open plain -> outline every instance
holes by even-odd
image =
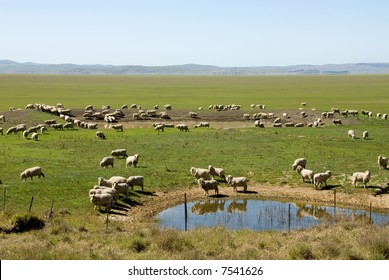
[[[289,233],[277,232],[253,232],[245,230],[230,233],[224,229],[203,229],[187,232],[159,229],[154,217],[159,211],[183,202],[184,193],[190,199],[206,199],[189,171],[192,166],[206,168],[210,165],[224,168],[227,174],[247,177],[249,181],[249,193],[235,192],[223,181],[219,181],[221,197],[240,197],[280,199],[332,205],[334,189],[337,194],[337,206],[389,210],[388,170],[378,168],[377,159],[379,155],[388,156],[388,122],[382,115],[389,113],[389,79],[387,75],[349,76],[221,77],[83,76],[0,75],[0,114],[6,119],[0,122],[4,134],[0,136],[0,178],[3,188],[3,206],[1,220],[1,259],[113,259],[132,258],[173,259],[181,258],[204,259],[262,258],[273,259],[389,259],[389,247],[386,226],[378,226],[352,221]],[[140,175],[145,177],[144,192],[135,186],[127,198],[121,197],[117,205],[110,211],[108,225],[105,211],[94,210],[87,193],[97,182],[98,177]],[[73,129],[57,130],[50,126],[34,140],[19,133],[6,133],[10,127],[25,123],[28,129],[51,119],[66,124],[63,115],[40,111],[38,105],[49,105],[57,108],[59,103],[71,111],[68,115],[83,122],[97,124],[98,129],[88,129],[75,125]],[[307,158],[307,168],[320,172],[331,170],[333,175],[324,186],[315,190],[310,183],[303,182],[291,167],[295,158]],[[11,226],[12,216],[29,212],[46,220],[46,226],[41,230],[15,234],[5,232]],[[98,162],[116,148],[127,148],[128,155],[139,154],[140,158],[137,168],[125,166],[125,160],[115,158],[115,167],[101,168]],[[88,105],[93,105],[93,113],[101,113],[108,104],[108,114],[120,108],[123,115],[112,122],[84,115]],[[351,185],[352,172],[370,170],[372,175],[367,187]],[[20,174],[25,168],[40,165],[46,177],[21,180]],[[223,250],[199,241],[197,235],[218,233],[214,240]],[[164,111],[169,117],[150,116],[139,118],[133,116],[141,111],[153,110],[157,104],[156,113]],[[341,112],[357,111],[358,115],[336,113],[327,117],[322,114],[332,112],[335,107]],[[159,132],[154,129],[156,122],[173,125]],[[188,124],[188,131],[181,131],[174,126],[181,123]],[[355,130],[357,137],[353,140],[346,135],[349,129]],[[101,140],[96,137],[96,130],[103,131],[107,139]],[[114,131],[113,124],[123,124],[123,131]],[[275,118],[280,118],[281,127],[273,127]],[[318,235],[326,235],[334,238],[319,241]],[[366,242],[367,234],[374,234],[372,243]],[[302,127],[286,126],[287,123],[302,123]],[[194,127],[203,122],[209,122],[209,127]],[[362,139],[362,131],[369,131],[368,139]],[[255,113],[257,119],[264,127],[255,127]],[[335,125],[333,119],[341,119],[342,125]],[[197,112],[197,117],[190,117],[188,112]],[[347,244],[351,249],[343,250],[341,244]],[[227,240],[223,235],[233,237],[236,241]],[[214,105],[223,105],[223,109],[215,109]],[[238,109],[231,109],[231,105],[240,105]],[[190,251],[188,255],[181,254],[182,250]],[[173,109],[163,109],[169,103]],[[33,108],[25,109],[31,103]],[[320,124],[313,125],[320,118]],[[308,242],[300,243],[306,237]],[[139,107],[131,108],[132,103]]]

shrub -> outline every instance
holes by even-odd
[[[10,232],[24,232],[32,230],[41,229],[45,226],[45,221],[33,215],[29,214],[17,214],[12,217],[12,226],[10,230]]]

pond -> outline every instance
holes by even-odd
[[[179,230],[188,230],[200,227],[207,227],[222,226],[231,230],[243,229],[245,228],[260,231],[275,231],[290,230],[306,228],[325,222],[330,223],[334,221],[334,216],[343,215],[355,219],[365,219],[375,224],[383,225],[389,223],[389,212],[371,212],[368,210],[348,209],[329,206],[325,206],[268,200],[250,199],[206,199],[206,200],[187,202],[187,219],[185,219],[185,204],[178,205],[159,213],[156,217],[160,222],[161,227],[168,228],[173,228]]]

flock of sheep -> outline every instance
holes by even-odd
[[[50,126],[55,130],[74,129],[75,126],[87,129],[98,129],[98,124],[90,121],[105,121],[111,124],[110,127],[116,131],[123,131],[123,124],[114,124],[124,117],[123,109],[138,109],[139,113],[134,113],[133,118],[138,120],[153,117],[159,117],[165,119],[171,119],[165,111],[157,114],[158,105],[154,106],[153,110],[141,111],[141,106],[134,104],[130,106],[125,105],[111,113],[109,105],[104,105],[101,112],[96,112],[91,104],[87,106],[83,115],[84,121],[74,118],[70,109],[66,109],[59,103],[55,106],[40,104],[28,104],[24,109],[34,109],[55,115],[64,120],[65,124],[59,123],[54,119],[47,120],[43,123],[28,127],[24,124],[20,124],[8,128],[7,134],[16,134],[20,132],[26,140],[31,135],[31,140],[38,140],[38,133],[44,134]],[[108,212],[121,196],[127,197],[129,189],[139,185],[143,192],[144,184],[144,176],[131,176],[127,178],[119,176],[114,176],[108,179],[99,176],[97,184],[89,192],[90,200],[95,207],[104,206]],[[271,121],[273,127],[291,126],[296,127],[306,126],[311,127],[319,127],[324,125],[323,119],[333,119],[332,123],[336,125],[342,125],[341,119],[334,119],[336,114],[343,117],[358,116],[358,111],[354,110],[341,111],[337,108],[333,108],[329,111],[321,113],[321,118],[316,118],[311,122],[289,122],[290,117],[287,112],[278,117],[274,113],[266,112],[258,112],[252,115],[248,114],[243,115],[244,120],[254,120],[255,127],[266,127],[262,121]],[[226,176],[223,168],[216,168],[209,164],[208,168],[201,168],[191,167],[190,172],[195,179],[199,187],[204,190],[204,195],[209,195],[209,190],[214,190],[215,194],[219,194],[219,181],[225,182],[237,192],[237,187],[242,187],[244,192],[247,192],[248,182],[247,177],[234,177],[230,175]],[[293,162],[292,169],[298,173],[302,180],[312,183],[316,189],[324,183],[325,187],[332,175],[331,171],[317,173],[306,168],[307,159],[301,158]],[[118,149],[112,151],[110,156],[105,157],[99,162],[102,168],[114,167],[115,158],[125,159],[125,167],[136,166],[139,159],[139,154],[128,156],[126,149]],[[355,187],[359,181],[366,187],[371,177],[370,171],[361,172],[355,172],[352,177],[352,183]],[[26,169],[20,175],[22,180],[36,176],[45,177],[41,167],[37,166]],[[153,124],[155,131],[163,132],[166,127],[175,127],[181,131],[189,131],[188,125],[184,123],[175,125],[158,122]],[[226,110],[240,110],[242,106],[233,104],[231,105],[209,105],[209,109],[221,111]],[[378,160],[379,168],[387,168],[388,158],[379,155]],[[96,137],[100,139],[107,139],[103,131],[96,131]],[[300,117],[303,121],[309,116],[301,107]],[[197,124],[193,127],[210,127],[209,121]],[[377,119],[387,120],[387,114],[376,113]],[[262,104],[252,104],[251,107],[265,110],[266,106]],[[356,139],[356,134],[354,130],[349,130],[347,135],[351,138]],[[188,117],[199,118],[198,112],[190,112]],[[372,112],[362,111],[362,115],[373,117]],[[367,139],[369,135],[368,131],[363,131],[362,139]],[[6,119],[4,115],[0,115],[0,121],[5,123]],[[165,110],[171,110],[171,104],[163,106]],[[300,106],[305,107],[307,102],[302,102]],[[0,127],[0,133],[3,134],[3,128]],[[216,176],[221,180],[215,180]]]
[[[331,178],[333,174],[329,169],[325,172],[316,173],[310,169],[306,169],[307,160],[304,158],[297,158],[292,165],[292,169],[296,171],[299,175],[303,182],[307,181],[312,184],[313,184],[315,189],[322,186],[323,183],[327,187],[327,180]],[[371,177],[371,171],[367,170],[363,172],[354,172],[351,178],[351,182],[354,187],[356,187],[358,182],[363,183],[364,188],[366,188],[369,181]],[[381,155],[379,155],[377,161],[379,169],[387,169],[388,158]]]
[[[200,187],[204,190],[204,195],[209,195],[209,190],[214,190],[217,195],[219,192],[219,181],[215,180],[215,177],[219,177],[219,179],[226,182],[229,186],[233,187],[234,191],[237,192],[237,187],[243,187],[243,192],[247,192],[248,183],[248,179],[245,177],[233,177],[230,175],[225,176],[224,168],[216,167],[209,165],[207,169],[201,168],[191,167],[189,171],[195,179]]]

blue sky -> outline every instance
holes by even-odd
[[[291,1],[273,0],[256,1],[246,0],[159,0],[93,0],[14,0],[6,1],[0,0],[0,28],[1,32],[0,49],[0,59],[9,59],[21,62],[95,64],[130,65],[144,65],[149,66],[186,64],[191,63],[222,66],[280,66],[302,64],[333,64],[367,62],[389,62],[389,1],[383,0],[354,1],[330,0],[297,0]]]

